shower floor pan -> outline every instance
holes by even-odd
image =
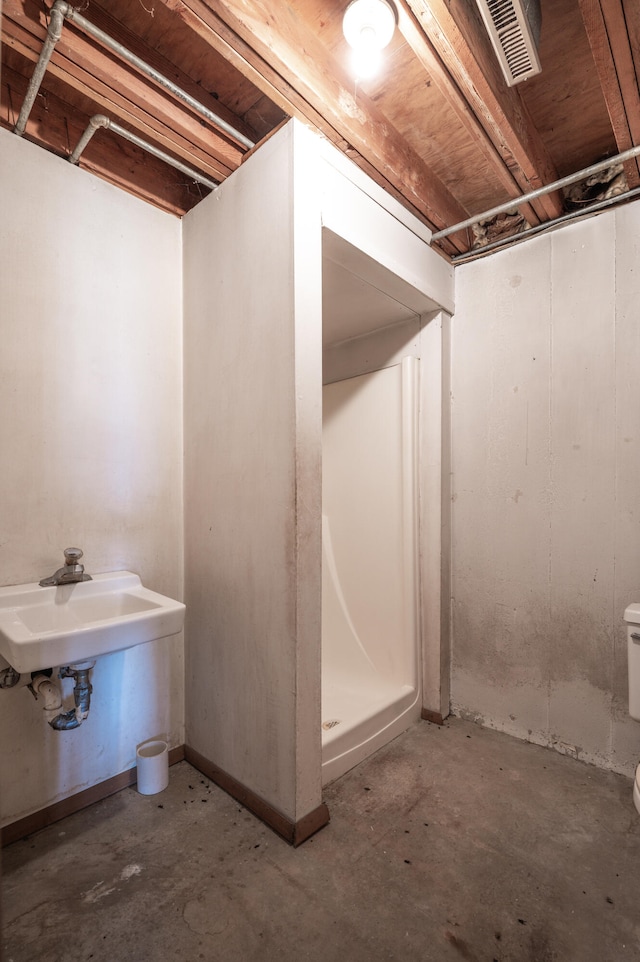
[[[413,724],[421,716],[418,692],[412,685],[394,686],[380,680],[373,685],[370,677],[365,683],[356,678],[348,679],[324,672],[322,684],[322,782],[324,786],[342,775]]]

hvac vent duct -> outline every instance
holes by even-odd
[[[539,0],[476,0],[508,85],[512,86],[541,72],[541,67],[537,52],[540,33],[541,19],[540,4]]]

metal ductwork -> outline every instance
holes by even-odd
[[[541,72],[541,67],[538,55],[541,21],[540,0],[476,0],[508,86],[512,86]]]

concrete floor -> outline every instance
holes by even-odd
[[[3,858],[5,962],[149,962],[215,960],[230,962],[376,962],[380,960],[432,962],[622,962],[640,959],[640,817],[633,806],[630,780],[453,718],[442,729],[422,722],[325,790],[332,820],[324,830],[295,851],[183,761],[171,769],[170,787],[160,795],[144,797],[131,788],[5,849]]]

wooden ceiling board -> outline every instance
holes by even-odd
[[[55,52],[41,86],[41,93],[51,89],[57,78],[81,96],[89,98],[92,106],[90,114],[103,113],[115,120],[122,121],[123,126],[134,129],[146,140],[153,142],[163,150],[176,156],[216,180],[224,180],[232,169],[218,162],[208,143],[206,151],[189,139],[169,130],[164,122],[142,108],[138,108],[103,81],[90,75],[81,67],[65,58],[62,52]],[[36,56],[28,47],[19,46],[21,51],[26,51],[30,60]],[[67,93],[63,98],[68,103],[76,102],[75,98]],[[199,139],[201,128],[197,127]],[[32,62],[29,77],[33,70]]]
[[[83,112],[79,103],[70,104],[51,90],[41,90],[35,101],[25,134],[26,139],[45,143],[50,151],[63,158],[69,155],[73,148],[72,138],[77,131],[78,139],[86,125],[89,115]],[[17,52],[9,48],[2,46],[2,70],[0,76],[2,96],[0,98],[0,122],[4,128],[12,131],[17,121],[32,70],[32,64]]]
[[[362,96],[352,96],[352,81],[328,56],[315,37],[307,32],[291,8],[286,5],[276,26],[267,0],[208,0],[208,4],[238,35],[251,44],[256,51],[302,93],[306,100],[332,124],[345,131],[345,136],[360,153],[403,192],[407,200],[436,226],[446,223],[451,217],[458,218],[464,216],[464,210],[394,130],[373,102]],[[197,6],[197,0],[183,0],[191,7]]]
[[[197,204],[208,191],[185,181],[185,177],[154,157],[105,130],[99,130],[82,157],[80,166],[136,196],[170,213],[180,216]],[[36,98],[23,138],[43,146],[61,158],[66,158],[79,139],[87,125],[92,108],[76,95],[72,104],[59,97],[57,87],[72,93],[63,83],[54,81]],[[28,84],[31,65],[16,53],[4,50],[2,62],[0,108],[0,126],[12,131]]]
[[[583,18],[593,53],[618,150],[623,151],[640,142],[640,101],[634,61],[622,0],[580,0]],[[630,188],[640,185],[640,163],[637,159],[625,163],[625,169]]]
[[[405,39],[426,75],[425,79],[428,85],[436,87],[452,109],[456,122],[466,133],[474,145],[473,160],[469,168],[472,172],[471,177],[465,176],[459,183],[471,194],[471,181],[482,184],[481,192],[475,193],[471,201],[467,201],[465,193],[459,189],[457,195],[463,204],[475,212],[507,198],[518,198],[522,193],[521,187],[462,92],[454,81],[442,60],[431,43],[425,31],[406,4],[398,8],[398,30]],[[525,203],[520,208],[522,214],[531,225],[537,224],[540,220],[534,206]],[[453,166],[458,169],[463,157],[456,152],[456,162]],[[438,129],[432,120],[429,125],[431,130]],[[450,181],[445,177],[444,182],[450,187]],[[498,192],[499,184],[505,193]]]
[[[258,99],[249,109],[244,115],[244,119],[256,133],[257,139],[256,143],[264,138],[269,134],[286,119],[288,118],[284,111],[263,94]]]
[[[347,131],[338,128],[311,103],[304,96],[297,88],[291,75],[284,77],[251,46],[249,42],[241,37],[205,3],[198,2],[186,3],[182,0],[162,0],[163,4],[172,10],[175,16],[187,23],[193,31],[215,49],[219,50],[242,72],[249,76],[270,100],[290,116],[312,125],[378,184],[400,202],[404,204],[420,219],[428,223],[428,219],[422,209],[408,202],[402,180],[397,181],[390,176],[388,171],[383,172],[357,151],[346,136]],[[454,245],[445,239],[439,247],[439,251],[449,254],[465,248],[461,242]]]
[[[544,4],[540,45],[541,73],[520,85],[522,98],[554,161],[560,176],[568,175],[615,152],[616,146],[598,76],[580,12],[577,0],[555,0]]]
[[[52,69],[66,58],[69,70],[79,67],[83,74],[83,83],[90,83],[88,77],[94,76],[98,82],[112,87],[114,91],[113,101],[127,100],[149,113],[157,113],[163,124],[169,127],[173,126],[196,143],[205,138],[205,148],[230,171],[239,165],[243,151],[224,134],[182,105],[180,100],[71,23],[65,21],[61,37],[54,50],[51,60]],[[235,126],[245,136],[254,137],[255,133],[238,117],[206,95],[197,97],[199,90],[189,78],[148,48],[110,19],[97,16],[98,8],[93,9],[99,27],[142,59],[177,83],[211,110],[219,113],[223,120]],[[35,60],[39,56],[45,34],[44,16],[36,0],[6,0],[3,22],[3,36],[11,35],[29,46]]]
[[[460,124],[461,112],[470,113],[467,103],[436,82],[425,63],[421,62],[403,34],[403,28],[408,26],[400,8],[400,22],[393,41],[383,53],[381,68],[375,78],[354,83],[354,94],[356,101],[360,91],[378,105],[382,113],[437,175],[468,213],[477,212],[520,195],[521,189],[478,123]],[[351,70],[349,59],[350,49],[343,37],[341,23],[344,4],[332,4],[333,16],[326,16],[327,5],[320,8],[316,0],[296,0],[293,6],[318,33],[347,70]],[[535,213],[527,206],[530,223],[539,223]],[[451,76],[443,70],[447,84],[451,84]],[[418,24],[423,42],[429,42]],[[438,57],[433,52],[430,66]]]
[[[342,16],[349,0],[73,0],[80,14],[201,102],[257,146],[291,115],[313,126],[418,217],[437,231],[508,200],[615,153],[640,138],[640,3],[636,0],[542,0],[541,74],[511,89],[505,82],[474,0],[395,0],[398,26],[377,79],[357,82],[352,75],[351,52],[342,34]],[[221,181],[247,157],[247,148],[67,19],[26,130],[29,138],[66,157],[92,113],[103,113],[211,179]],[[206,193],[170,167],[101,129],[91,142],[80,163],[163,209],[184,213]],[[7,78],[3,78],[0,123],[11,128],[46,32],[47,12],[54,0],[4,0],[2,28]],[[543,222],[563,211],[563,196],[558,192],[518,206],[530,224]],[[436,245],[446,255],[470,249],[471,232],[464,230]]]
[[[255,140],[256,132],[243,119],[242,114],[235,110],[215,93],[201,84],[194,66],[196,59],[196,46],[189,32],[180,40],[188,48],[184,61],[177,59],[178,47],[174,50],[169,46],[168,51],[171,56],[167,58],[155,42],[141,42],[139,37],[125,26],[125,16],[117,18],[105,12],[94,2],[90,8],[91,16],[85,18],[95,25],[184,90],[196,100],[250,139]],[[227,86],[234,89],[247,89],[246,98],[250,108],[261,98],[260,92],[218,56],[216,66],[217,74],[223,77]],[[198,54],[199,58],[214,62],[210,49],[202,46]],[[136,8],[134,4],[126,3],[124,14]],[[179,106],[182,102],[176,98],[176,102]],[[186,69],[180,66],[182,61]],[[122,6],[120,1],[117,6]]]
[[[363,91],[373,98],[384,115],[455,197],[468,214],[477,212],[502,202],[515,195],[507,192],[484,154],[479,153],[477,141],[465,126],[461,125],[457,114],[438,86],[433,83],[407,43],[403,42],[383,64],[380,77],[375,83],[363,84]],[[393,84],[394,75],[402,76],[402,85]],[[407,97],[407,89],[411,90],[411,96]]]
[[[212,176],[223,179],[241,163],[242,151],[212,130],[190,111],[176,110],[174,101],[149,80],[123,65],[115,58],[105,57],[80,37],[72,50],[69,44],[70,56],[64,61],[65,45],[61,44],[52,57],[50,72],[57,76],[65,75],[76,79],[79,88],[90,91],[96,105],[110,117],[121,120],[133,128],[139,129],[143,136],[185,159],[193,158],[195,165]]]
[[[622,4],[628,32],[630,45],[634,61],[636,78],[636,84],[640,87],[640,5],[637,0],[623,0]]]
[[[534,125],[516,88],[506,85],[475,4],[464,0],[408,0],[408,6],[420,22],[454,81],[462,92],[524,193],[554,181],[556,171],[545,145]],[[558,192],[544,195],[534,202],[535,207],[543,216],[554,217],[562,211],[562,200]]]
[[[343,48],[342,59],[346,63],[348,56],[349,47],[344,37],[342,26],[343,17],[350,0],[324,0],[320,2],[316,0],[290,0],[289,6],[295,13],[296,18],[315,34],[325,47],[340,60],[339,48]]]
[[[97,11],[102,16],[121,23],[129,32],[142,38],[147,47],[174,65],[181,73],[189,76],[199,90],[204,103],[214,111],[216,102],[227,108],[239,120],[258,102],[262,95],[256,86],[231,66],[227,60],[191,31],[184,22],[176,18],[168,8],[156,1],[144,5],[126,0],[109,0],[109,4],[101,5],[89,0],[90,5],[83,10],[83,16],[98,23]],[[106,32],[113,32],[105,27]]]
[[[241,161],[242,151],[211,128],[207,129],[191,111],[177,110],[172,97],[114,55],[97,48],[74,30],[66,29],[54,51],[42,85],[45,90],[52,76],[66,79],[69,85],[91,97],[95,105],[94,113],[104,113],[137,131],[140,135],[157,143],[161,148],[177,155],[217,180],[224,179]],[[18,22],[5,15],[3,19],[3,39],[35,63],[42,46],[40,39],[31,32],[32,21],[27,18]]]
[[[174,16],[187,24],[194,34],[205,41],[210,48],[218,52],[239,72],[254,83],[258,89],[286,114],[305,120],[314,126],[342,149],[344,141],[338,132],[315,108],[311,106],[290,82],[285,79],[244,40],[240,37],[212,10],[204,3],[189,4],[181,0],[162,0],[163,5],[171,10]]]
[[[634,71],[634,77],[630,80],[631,88],[635,90],[634,121],[632,132],[635,145],[640,145],[640,136],[637,132],[637,126],[638,120],[637,116],[638,110],[637,96],[640,89],[640,3],[636,0],[623,0],[623,7]],[[637,163],[640,169],[640,162]]]

